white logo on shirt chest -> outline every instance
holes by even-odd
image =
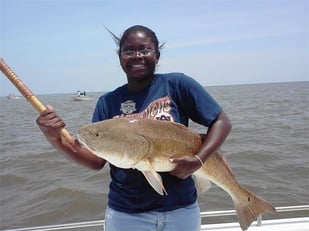
[[[136,104],[135,102],[131,100],[128,100],[126,101],[122,103],[121,102],[121,106],[120,111],[124,114],[131,114],[136,111]]]

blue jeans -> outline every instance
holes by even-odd
[[[178,209],[172,211],[162,212],[151,211],[147,212],[139,213],[125,213],[114,210],[108,207],[106,211],[105,217],[105,221],[104,230],[107,231],[199,231],[201,225],[200,210],[196,201],[194,204]]]

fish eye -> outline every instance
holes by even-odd
[[[101,138],[101,132],[98,132],[94,134],[95,138]]]

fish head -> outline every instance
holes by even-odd
[[[94,154],[108,161],[116,166],[124,168],[129,168],[134,166],[145,154],[149,148],[148,145],[149,145],[146,139],[138,134],[135,129],[128,129],[128,124],[130,121],[123,119],[110,119],[102,121],[82,126],[78,130],[76,136],[79,143],[84,146]]]

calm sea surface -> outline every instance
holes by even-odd
[[[231,86],[209,87],[207,89],[223,107],[229,116],[233,125],[232,131],[222,148],[228,161],[240,183],[276,206],[288,206],[309,204],[309,172],[308,168],[309,158],[309,82],[260,84]],[[106,206],[109,180],[108,167],[98,172],[86,169],[65,158],[47,142],[34,121],[38,114],[25,99],[11,100],[1,97],[0,104],[0,188],[0,230],[5,229],[98,220],[104,219],[104,211]],[[90,123],[93,108],[100,93],[93,93],[95,99],[91,101],[77,102],[72,100],[72,94],[43,95],[37,97],[45,104],[51,104],[66,123],[68,131],[73,135],[79,126]],[[214,185],[209,191],[199,196],[199,200],[202,211],[207,211],[233,209],[232,201],[226,192]],[[191,128],[199,132],[205,131],[201,127],[191,124]]]

